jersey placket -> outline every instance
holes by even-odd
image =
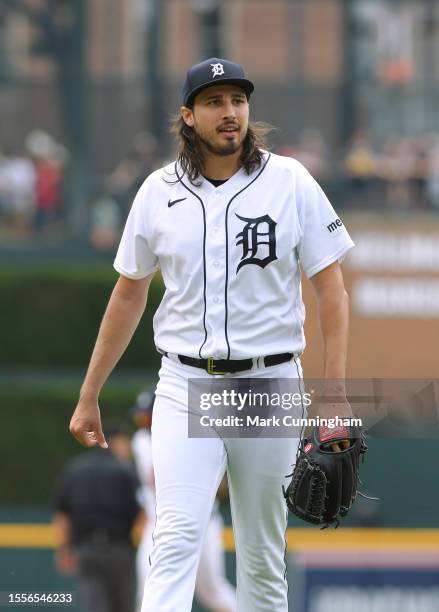
[[[225,335],[225,294],[224,290],[226,281],[225,224],[225,212],[227,202],[220,192],[216,190],[207,198],[206,207],[206,326],[208,334],[207,341],[202,351],[202,357],[227,358],[227,345]]]

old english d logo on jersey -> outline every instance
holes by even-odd
[[[245,222],[245,224],[241,232],[236,235],[237,239],[236,246],[242,245],[243,251],[240,263],[237,268],[236,273],[246,264],[254,264],[264,268],[270,263],[277,259],[276,252],[276,236],[275,232],[276,222],[272,220],[269,215],[265,215],[255,218],[247,218],[236,214],[236,217]],[[265,254],[265,258],[260,256]]]

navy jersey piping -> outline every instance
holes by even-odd
[[[201,345],[199,349],[199,357],[202,358],[201,352],[207,340],[206,314],[207,310],[206,285],[206,217],[205,209],[204,204],[201,198],[185,184],[178,174],[177,165],[177,161],[174,167],[177,178],[184,188],[197,198],[201,205],[203,214],[203,223],[204,227],[203,236],[203,272],[204,276],[203,289],[204,309],[203,318],[203,324],[205,335],[204,340]]]
[[[227,359],[230,359],[230,353],[231,353],[227,327],[228,325],[228,274],[229,270],[228,257],[228,214],[229,208],[234,199],[238,196],[255,182],[260,176],[265,169],[271,156],[269,153],[267,159],[255,178],[246,185],[231,198],[226,207],[225,220],[226,248],[226,268],[225,291],[225,335],[227,346]]]

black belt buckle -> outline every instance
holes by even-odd
[[[206,369],[209,374],[214,375],[224,375],[228,373],[228,372],[216,370],[215,362],[215,358],[210,357],[208,358],[207,359],[207,367]]]

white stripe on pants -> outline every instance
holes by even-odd
[[[288,608],[285,574],[285,533],[287,522],[286,506],[282,493],[282,484],[287,485],[286,474],[290,473],[296,454],[298,438],[188,438],[187,396],[188,378],[212,377],[202,370],[178,364],[165,357],[162,362],[154,409],[152,429],[152,446],[157,502],[157,514],[150,572],[146,583],[141,612],[191,612],[196,576],[203,540],[219,484],[227,468],[237,560],[237,612],[286,612]],[[297,367],[292,361],[283,364],[228,376],[235,378],[297,378]],[[300,416],[302,411],[298,408],[295,416]]]

